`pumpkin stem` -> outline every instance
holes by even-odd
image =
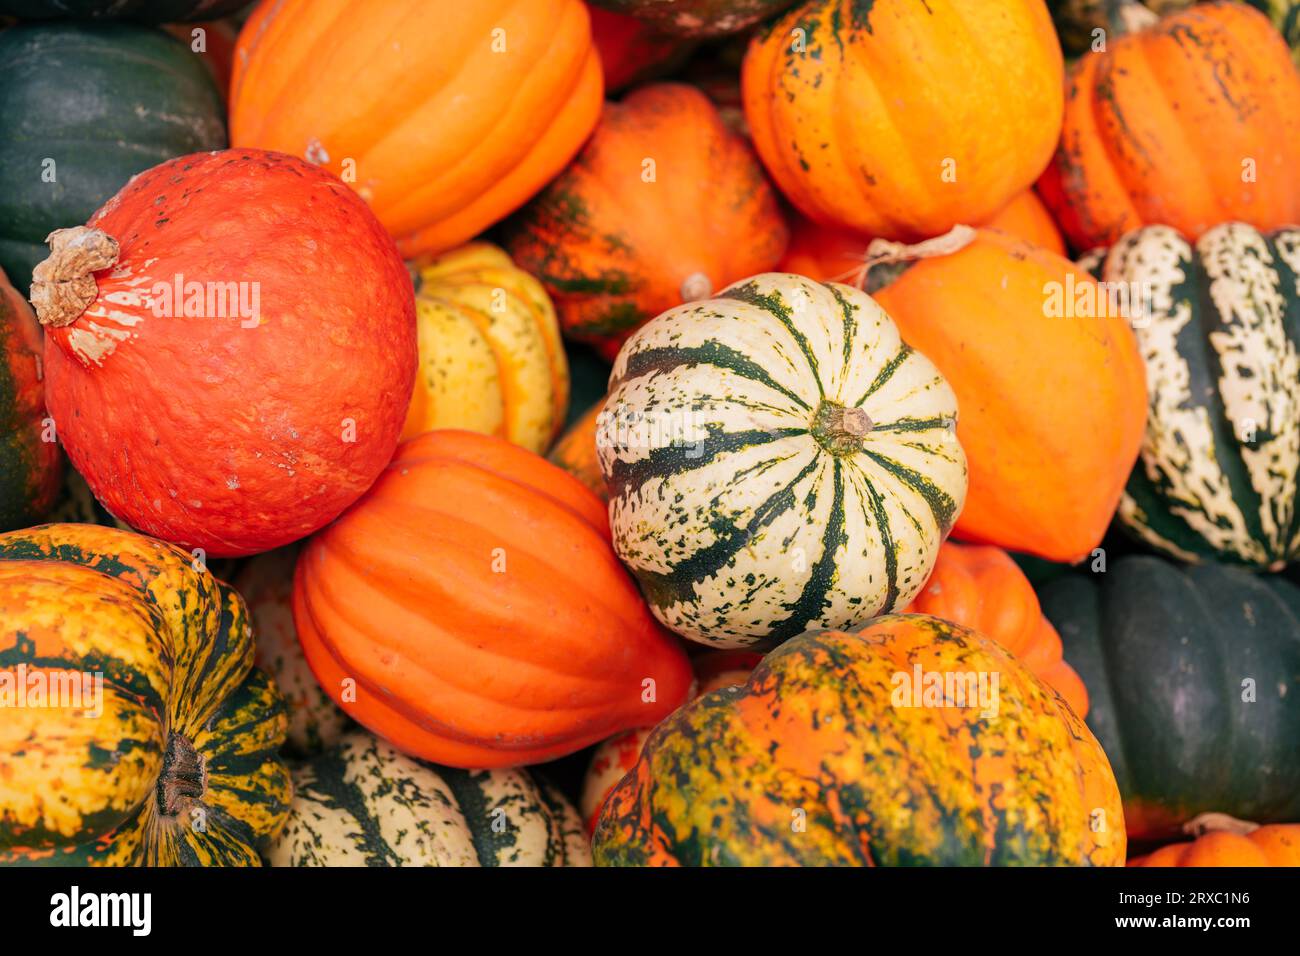
[[[1249,821],[1244,821],[1219,812],[1202,813],[1183,824],[1182,830],[1186,834],[1197,837],[1209,832],[1227,832],[1245,836],[1259,828],[1259,824]]]
[[[831,400],[822,400],[817,409],[810,424],[810,429],[815,439],[828,451],[838,456],[847,456],[861,452],[864,437],[874,427],[871,419],[863,409],[858,407],[847,407]]]
[[[205,790],[206,773],[205,762],[189,740],[180,734],[172,733],[169,737],[161,771],[157,784],[157,799],[160,812],[165,816],[175,816],[181,812],[193,801],[202,796]]]
[[[1115,34],[1120,36],[1138,32],[1155,25],[1161,17],[1138,0],[1118,0],[1117,4],[1113,2],[1109,5],[1108,17],[1110,28]]]
[[[977,236],[977,231],[970,226],[958,224],[942,235],[914,244],[908,244],[875,238],[868,246],[861,266],[854,271],[853,277],[855,286],[869,293],[887,285],[901,270],[889,269],[890,266],[907,265],[919,259],[940,257],[956,253],[972,242]],[[871,275],[876,269],[888,274],[884,281],[873,281],[880,277]]]
[[[683,302],[689,302],[707,298],[711,295],[713,289],[712,284],[708,276],[702,272],[695,272],[685,278],[680,287],[680,294]]]
[[[97,296],[98,289],[93,273],[113,266],[118,259],[119,246],[116,240],[100,230],[80,226],[53,231],[46,238],[52,253],[34,268],[30,298],[42,326],[61,327],[73,323]]]

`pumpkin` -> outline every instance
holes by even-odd
[[[1137,555],[1111,562],[1109,570],[1094,578],[1077,572],[1057,578],[1039,589],[1043,611],[1061,635],[1067,659],[1087,684],[1090,701],[1089,724],[1109,756],[1123,795],[1130,839],[1175,837],[1183,823],[1202,813],[1217,812],[1266,824],[1300,819],[1300,713],[1293,702],[1300,691],[1300,588],[1279,579],[1216,563],[1180,567],[1156,557]]]
[[[1300,0],[1244,0],[1249,4],[1265,13],[1290,47],[1293,61],[1300,67]]]
[[[297,565],[293,603],[295,625],[309,664],[323,688],[356,720],[410,755],[448,766],[482,769],[542,762],[573,752],[630,727],[654,724],[684,700],[691,680],[689,664],[677,643],[657,626],[610,548],[608,525],[601,503],[573,477],[543,459],[499,439],[463,431],[429,432],[401,445],[392,462],[361,501],[309,541]]]
[[[156,23],[213,19],[233,14],[246,4],[248,0],[0,0],[0,14],[36,20],[67,18],[84,19],[122,19]]]
[[[1153,549],[1192,562],[1209,556],[1277,571],[1300,555],[1300,513],[1297,509],[1297,485],[1300,480],[1300,291],[1300,228],[1287,228],[1265,235],[1242,223],[1227,223],[1209,230],[1193,243],[1167,226],[1151,226],[1126,234],[1107,254],[1095,272],[1107,287],[1135,291],[1141,297],[1133,325],[1146,367],[1149,411],[1143,449],[1118,510],[1125,527]]]
[[[1088,709],[1087,691],[1076,672],[1063,660],[1061,639],[1049,621],[1041,613],[1038,598],[1029,580],[1005,551],[989,546],[961,545],[948,541],[941,546],[932,574],[906,612],[932,615],[964,625],[998,642],[1039,679],[1059,693],[1079,717],[1086,717]]]
[[[790,243],[778,269],[824,282],[835,281],[853,284],[860,282],[867,260],[867,250],[872,238],[834,226],[822,226],[796,213],[792,226]],[[985,227],[1000,230],[1061,255],[1066,254],[1064,243],[1050,216],[1033,190],[1024,190],[987,223]]]
[[[0,86],[0,266],[22,292],[28,289],[33,268],[46,256],[45,237],[56,228],[84,221],[133,176],[165,159],[197,151],[224,148],[226,137],[221,97],[201,60],[179,41],[154,28],[114,23],[23,24],[0,32],[0,63],[5,63],[5,81]]]
[[[1131,867],[1300,867],[1300,824],[1278,824],[1262,826],[1217,814],[1206,814],[1211,823],[1190,842],[1180,842],[1161,847],[1150,854],[1130,859],[1127,865]]]
[[[665,0],[590,0],[593,6],[641,19],[663,33],[693,38],[715,37],[739,32],[790,7],[795,0]]]
[[[0,701],[10,695],[0,727],[0,761],[6,769],[0,792],[0,864],[121,865],[254,865],[285,819],[291,795],[289,773],[276,755],[285,733],[285,711],[271,679],[253,667],[253,643],[245,607],[239,596],[174,547],[133,533],[89,525],[54,524],[0,535],[0,675]],[[61,681],[60,706],[12,705],[15,687],[55,689]]]
[[[367,201],[407,258],[457,247],[520,206],[565,167],[596,124],[602,101],[601,65],[591,37],[588,13],[580,0],[476,0],[472,3],[393,0],[367,8],[364,18],[355,17],[351,0],[285,0],[258,6],[240,34],[230,97],[232,144],[284,151],[303,157],[339,175]]]
[[[611,93],[653,79],[673,69],[689,56],[696,45],[689,40],[657,33],[640,19],[589,6],[592,36],[601,61],[605,91]]]
[[[634,770],[622,780],[606,804],[593,839],[596,865],[774,866],[778,865],[1123,865],[1126,843],[1118,790],[1102,750],[1077,715],[996,643],[965,627],[924,615],[887,615],[855,635],[832,631],[796,637],[763,659],[744,684],[706,693],[673,714],[652,733]],[[944,697],[944,682],[961,691]]]
[[[706,297],[731,282],[774,267],[784,249],[788,234],[774,195],[747,143],[723,124],[716,109],[698,89],[680,84],[660,84],[638,89],[619,102],[607,104],[595,133],[574,162],[507,226],[506,245],[519,265],[543,280],[556,303],[565,333],[578,340],[596,343],[608,359],[634,329],[670,307]]]
[[[604,405],[604,398],[594,404],[564,432],[549,453],[548,459],[572,475],[604,502],[608,503],[608,494],[596,454],[596,438],[601,419],[600,415]]]
[[[295,544],[252,557],[241,566],[231,582],[245,602],[256,639],[255,664],[273,677],[284,700],[288,718],[285,752],[296,757],[313,756],[336,744],[348,729],[349,719],[317,682],[308,665],[298,640],[293,620],[292,601],[294,568],[301,549]]]
[[[744,64],[742,78],[745,112],[757,152],[778,185],[795,206],[813,221],[892,239],[920,239],[942,233],[957,223],[984,222],[1035,181],[1053,154],[1062,115],[1062,58],[1052,24],[1041,0],[1002,0],[995,16],[982,16],[958,3],[918,4],[910,0],[808,0],[754,37]]]
[[[541,285],[530,275],[516,267],[501,249],[486,243],[471,243],[414,268],[420,361],[413,396],[401,436],[403,440],[435,428],[458,428],[498,435],[535,452],[544,452],[559,432],[568,410],[569,374],[554,308]]]
[[[1124,8],[1141,6],[1154,13],[1161,14],[1172,12],[1191,6],[1194,0],[1136,0],[1047,0],[1064,51],[1069,55],[1077,56],[1109,38],[1110,34],[1123,32],[1126,17],[1135,15]]]
[[[959,538],[1025,552],[1058,561],[1077,562],[1099,543],[1115,510],[1141,444],[1146,414],[1144,371],[1133,333],[1123,318],[1099,307],[1093,278],[1061,256],[995,231],[962,229],[919,247],[872,246],[864,286],[895,320],[905,341],[931,358],[955,391],[961,412],[958,435],[970,464],[970,492],[954,533]]]
[[[268,855],[272,866],[590,866],[590,849],[575,810],[553,787],[521,770],[458,770],[422,763],[364,732],[351,732],[331,749],[294,771],[294,799],[287,824]]]
[[[620,352],[611,376],[605,426],[596,437],[600,465],[611,498],[609,511],[615,549],[638,579],[656,617],[680,635],[721,648],[776,644],[810,629],[846,627],[906,605],[919,591],[966,496],[966,458],[954,435],[958,407],[950,386],[927,358],[904,343],[888,314],[857,289],[772,272],[726,288],[715,298],[674,308],[643,327]]]
[[[46,417],[41,359],[42,340],[38,325],[25,299],[9,282],[4,272],[0,269],[0,531],[31,525],[51,510],[59,493],[63,460]]]
[[[181,156],[136,177],[83,226],[51,234],[52,256],[37,268],[32,297],[45,331],[46,400],[70,459],[108,511],[143,532],[217,557],[266,551],[304,536],[332,519],[367,488],[393,453],[413,388],[416,357],[414,307],[410,281],[391,240],[355,194],[321,170],[290,156],[252,149]]]
[[[589,835],[593,833],[606,800],[624,776],[633,769],[653,728],[643,727],[623,732],[599,744],[594,750],[583,780],[579,807]],[[691,695],[692,699],[716,689],[743,683],[762,657],[759,653],[744,651],[707,651],[692,660],[696,678]]]
[[[1300,220],[1300,186],[1292,172],[1300,165],[1300,77],[1286,47],[1265,16],[1241,3],[1202,3],[1158,20],[1148,10],[1132,21],[1136,32],[1110,38],[1104,52],[1086,54],[1071,68],[1061,145],[1039,184],[1040,193],[1076,250],[1115,243],[1123,233],[1147,224],[1165,224],[1194,239],[1216,224],[1237,220],[1266,231]]]

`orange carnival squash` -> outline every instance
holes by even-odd
[[[1240,220],[1266,232],[1300,219],[1300,80],[1285,43],[1264,15],[1240,3],[1207,3],[1159,19],[1140,6],[1128,4],[1134,32],[1111,39],[1104,52],[1088,52],[1071,68],[1061,144],[1039,187],[1073,245],[1081,251],[1112,243],[1127,231],[1149,224],[1169,225],[1193,240],[1213,225]]]
[[[906,611],[932,615],[967,626],[997,641],[1040,679],[1057,691],[1081,719],[1089,712],[1087,690],[1076,672],[1062,659],[1062,643],[1057,631],[1042,614],[1034,588],[1007,552],[989,546],[961,545],[949,540],[942,545],[931,578]]]
[[[587,137],[599,116],[602,97],[601,65],[591,39],[588,13],[579,0],[394,0],[368,5],[360,17],[350,0],[267,0],[256,9],[239,36],[230,100],[231,144],[280,150],[309,159],[339,175],[366,199],[406,256],[456,247],[517,208],[563,168]]]
[[[995,6],[940,0],[923,4],[908,0],[808,0],[753,39],[743,69],[745,113],[759,155],[786,196],[809,218],[876,236],[913,240],[938,234],[958,223],[983,222],[1035,181],[1050,158],[1059,133],[1062,110],[1062,55],[1043,0],[1000,0]]]
[[[605,402],[603,398],[598,401],[563,433],[548,455],[549,460],[574,476],[603,502],[608,503],[609,496],[606,484],[600,470],[596,449],[596,441],[599,419]]]
[[[609,359],[635,327],[678,304],[707,297],[734,281],[772,269],[785,249],[788,233],[775,196],[748,144],[723,124],[714,105],[696,88],[680,84],[659,84],[635,90],[621,102],[607,104],[594,136],[567,170],[509,223],[506,242],[518,265],[542,279],[556,303],[566,334],[595,343]]]
[[[577,480],[539,457],[497,438],[451,430],[426,433],[404,444],[367,496],[309,542],[296,569],[293,615],[305,654],[322,687],[354,718],[407,753],[448,766],[483,769],[541,762],[575,751],[626,729],[656,723],[687,697],[691,668],[677,641],[657,624],[613,552],[604,508]]]
[[[853,283],[859,280],[866,261],[866,254],[871,238],[843,227],[820,225],[797,213],[793,217],[790,243],[778,269],[822,281],[836,281]],[[1003,231],[1061,255],[1066,253],[1064,242],[1045,206],[1032,189],[1026,189],[986,223],[986,227]]]
[[[1126,865],[1133,867],[1300,867],[1300,824],[1277,824],[1260,826],[1217,814],[1206,814],[1203,818],[1211,818],[1208,825],[1202,828],[1203,832],[1190,842],[1181,842],[1161,847],[1148,855],[1131,858]]]
[[[931,359],[956,391],[959,411],[957,434],[969,460],[969,492],[953,535],[1059,561],[1077,561],[1099,543],[1115,510],[1141,445],[1146,419],[1145,371],[1131,328],[1118,315],[1097,315],[1096,285],[1089,275],[1065,258],[999,232],[963,228],[918,247],[872,246],[882,256],[867,271],[865,288],[897,323],[905,342]]]

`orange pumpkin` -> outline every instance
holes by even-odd
[[[1300,824],[1277,824],[1260,826],[1226,818],[1226,829],[1213,824],[1193,841],[1166,845],[1147,855],[1130,859],[1126,865],[1133,867],[1300,867]]]
[[[425,434],[400,446],[391,464],[363,499],[308,543],[295,571],[293,616],[307,660],[321,685],[352,717],[408,754],[449,766],[482,769],[537,763],[570,753],[629,728],[655,724],[687,698],[691,668],[678,642],[658,625],[613,552],[604,507],[578,481],[543,459],[496,437],[446,429]]]
[[[1055,628],[1042,614],[1035,591],[1025,575],[1005,551],[989,546],[961,545],[949,540],[941,546],[938,559],[927,583],[906,611],[931,615],[961,624],[997,641],[1036,676],[1055,689],[1081,719],[1088,714],[1087,689],[1075,671],[1062,659],[1062,642]]]
[[[954,535],[1060,561],[1078,561],[1101,541],[1141,446],[1146,416],[1145,372],[1133,333],[1125,320],[1097,302],[1098,286],[1088,274],[1063,257],[998,231],[961,229],[919,247],[872,246],[882,257],[866,271],[866,289],[896,322],[905,341],[933,361],[956,392],[959,410],[957,434],[969,462],[969,492]]]
[[[1104,52],[1087,53],[1071,68],[1060,146],[1039,187],[1073,245],[1081,250],[1114,243],[1124,232],[1149,224],[1168,224],[1192,240],[1217,223],[1240,220],[1264,232],[1300,220],[1300,81],[1286,45],[1263,14],[1241,3],[1203,3],[1160,19],[1137,4],[1127,4],[1133,32],[1110,39]]]
[[[548,459],[575,477],[604,503],[609,501],[608,489],[601,473],[596,451],[597,428],[604,401],[602,397],[564,432],[549,452]]]
[[[239,35],[230,100],[231,145],[256,146],[291,153],[324,166],[361,193],[407,257],[456,247],[517,208],[562,169],[586,139],[599,115],[602,98],[601,64],[592,41],[588,13],[581,0],[476,0],[469,2],[394,0],[368,5],[361,16],[349,0],[278,0],[259,5]]]
[[[757,151],[780,188],[803,213],[821,224],[835,224],[874,236],[912,240],[940,234],[958,223],[984,222],[1035,181],[1051,157],[1059,132],[1063,106],[1062,54],[1043,0],[999,0],[995,11],[947,1],[927,5],[908,0],[808,0],[754,38],[744,63],[742,81],[746,116]]]
[[[636,326],[685,301],[706,298],[731,283],[776,266],[789,236],[774,194],[747,142],[724,125],[715,107],[698,89],[680,84],[657,84],[636,90],[619,103],[608,103],[594,135],[571,166],[516,217],[507,228],[507,247],[518,265],[542,279],[556,304],[566,335],[594,343],[610,359]]]

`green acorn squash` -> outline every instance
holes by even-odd
[[[415,760],[367,732],[355,731],[295,772],[295,797],[288,823],[268,855],[273,866],[590,866],[590,850],[575,808],[556,790],[523,770],[470,771],[441,767]]]
[[[150,23],[164,23],[216,19],[232,14],[247,4],[249,0],[0,0],[0,14],[33,20],[70,19],[115,19],[132,20]]]
[[[197,151],[221,149],[227,144],[222,99],[206,66],[186,45],[156,28],[109,22],[24,24],[0,32],[0,167],[0,264],[21,291],[29,289],[32,268],[49,254],[43,240],[53,229],[85,221],[136,174],[164,160]]]
[[[0,703],[4,703],[0,734],[0,865],[254,865],[288,814],[290,775],[277,755],[287,727],[283,706],[272,680],[253,666],[253,641],[242,599],[176,548],[138,534],[91,525],[55,524],[0,535]]]
[[[1212,562],[1185,568],[1152,556],[1131,556],[1112,562],[1105,574],[1070,573],[1039,588],[1042,609],[1061,635],[1066,659],[1084,679],[1091,699],[1087,722],[1107,753],[1122,793],[1130,838],[1161,838],[1177,835],[1182,824],[1201,813],[1216,812],[1261,823],[1300,821],[1300,589],[1282,579]]]

